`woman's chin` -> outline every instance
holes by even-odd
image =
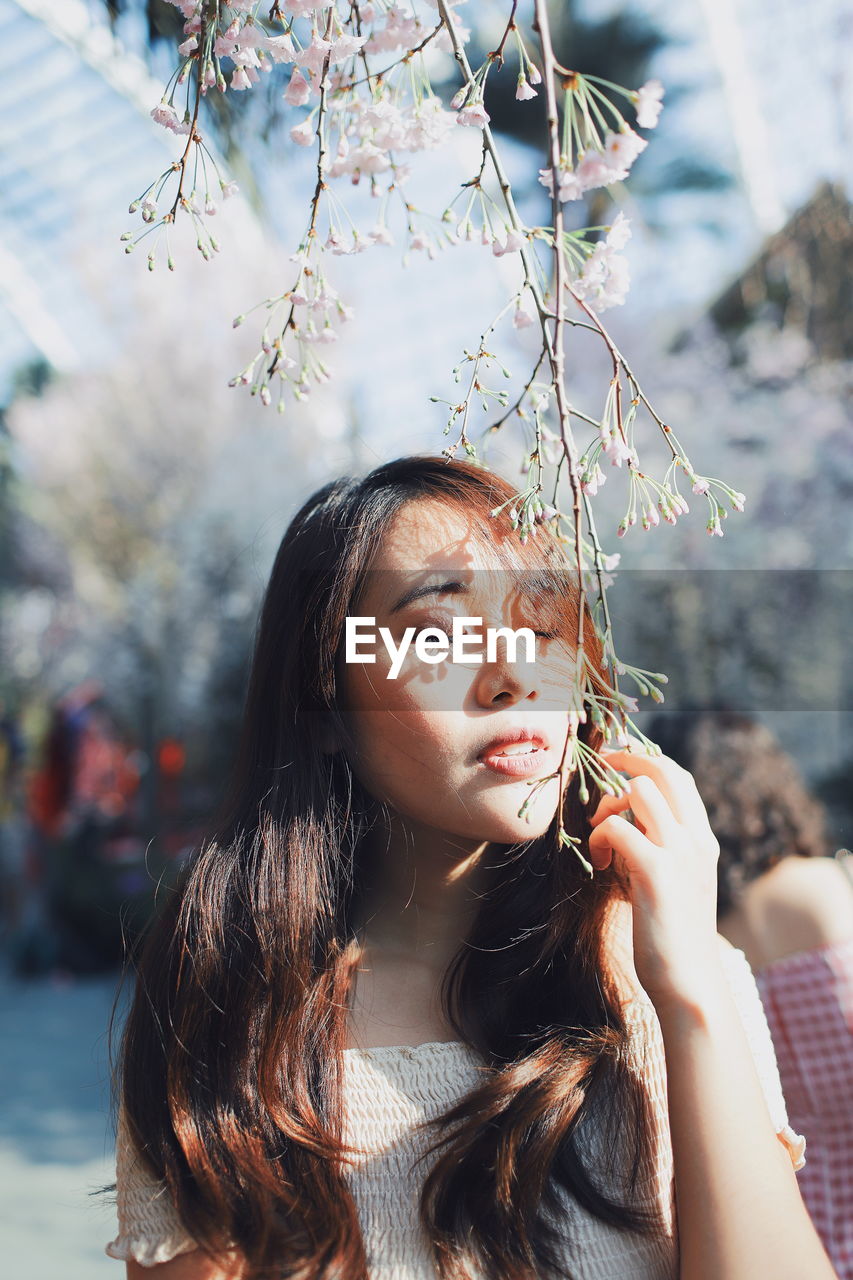
[[[504,811],[499,814],[491,813],[482,824],[486,832],[484,838],[496,843],[514,844],[539,838],[548,831],[553,821],[556,810],[556,804],[546,805],[544,796],[534,799],[523,817],[518,818],[518,809],[524,801],[524,796],[510,812]]]

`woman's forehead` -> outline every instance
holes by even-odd
[[[457,604],[470,614],[498,608],[504,609],[526,598],[542,603],[566,593],[566,584],[561,584],[559,570],[543,546],[532,545],[522,554],[515,535],[507,535],[493,526],[487,515],[454,507],[449,504],[423,499],[409,502],[390,521],[382,541],[364,575],[358,595],[358,606],[363,614],[395,613],[418,600],[457,598]]]
[[[514,561],[520,569],[523,565],[521,558],[516,558],[508,545],[499,550],[499,534],[491,534],[480,511],[468,512],[452,504],[425,498],[407,502],[390,521],[370,565],[371,570],[415,572],[427,569],[483,570],[508,568]]]

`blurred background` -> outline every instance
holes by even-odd
[[[128,204],[171,159],[173,140],[148,117],[172,68],[178,12],[161,0],[0,0],[0,19],[15,41],[0,87],[0,1066],[0,1200],[5,1256],[32,1280],[118,1274],[102,1247],[113,1234],[112,1210],[89,1194],[113,1177],[106,1031],[124,948],[153,913],[157,885],[170,882],[202,830],[229,765],[260,594],[283,528],[306,496],[327,479],[407,452],[442,450],[444,414],[428,397],[450,394],[452,369],[512,290],[488,250],[472,243],[404,264],[398,247],[335,260],[337,288],[356,311],[333,352],[334,381],[280,417],[225,384],[253,352],[251,325],[233,332],[230,319],[280,287],[304,224],[312,157],[292,144],[280,85],[218,99],[207,129],[242,193],[218,214],[222,255],[204,264],[187,244],[172,275],[121,254]],[[632,222],[628,304],[604,318],[698,469],[747,493],[746,510],[726,520],[724,539],[708,538],[699,504],[675,526],[614,536],[628,498],[622,473],[613,471],[598,499],[605,550],[622,556],[609,597],[622,653],[633,664],[668,673],[666,710],[734,706],[770,726],[825,809],[827,854],[853,840],[853,677],[847,659],[853,529],[853,218],[853,8],[848,0],[686,0],[680,5],[561,0],[552,7],[564,63],[632,87],[655,75],[666,84],[665,112],[626,189],[594,192],[577,225],[608,222],[611,194]],[[527,222],[549,222],[536,147],[539,103],[515,103],[515,69],[490,77],[489,109]],[[458,179],[431,152],[415,157],[409,198],[436,213],[469,174],[477,139],[458,138]],[[573,404],[600,414],[608,373],[600,352],[577,342],[569,354]],[[502,28],[504,5],[473,0],[465,10],[475,66]],[[524,427],[510,423],[488,441],[487,463],[511,477],[519,473]],[[501,357],[522,375],[535,357],[531,339],[507,328]],[[649,426],[644,464],[665,461]]]

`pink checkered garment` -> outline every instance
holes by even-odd
[[[773,1039],[790,1122],[807,1140],[807,1162],[797,1175],[805,1203],[841,1280],[853,1280],[853,938],[847,941],[783,957],[755,973]]]

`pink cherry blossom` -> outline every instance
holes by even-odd
[[[408,124],[399,109],[384,99],[373,103],[361,111],[359,119],[363,132],[369,131],[371,135],[369,139],[374,145],[386,150],[406,147],[407,142]]]
[[[295,61],[295,51],[291,37],[287,33],[274,37],[267,37],[262,46],[274,61],[278,63],[285,63]]]
[[[600,437],[602,444],[602,451],[608,458],[613,466],[617,466],[621,468],[623,461],[632,461],[635,457],[635,451],[629,447],[617,431],[612,434],[602,433]]]
[[[435,148],[443,143],[455,125],[455,117],[453,113],[445,110],[439,98],[435,96],[424,99],[418,107],[413,111],[409,120],[404,147],[407,150],[421,150]]]
[[[571,287],[576,296],[585,300],[588,306],[596,312],[623,303],[628,290],[630,281],[627,260],[619,254],[618,250],[624,247],[630,237],[630,222],[620,213],[615,220],[607,236],[596,243],[580,274]]]
[[[608,233],[606,242],[610,249],[616,250],[620,250],[625,247],[631,236],[630,223],[621,210],[612,224]]]
[[[291,128],[290,133],[291,139],[300,146],[311,146],[315,137],[315,131],[309,120],[307,120]]]
[[[647,142],[627,126],[618,133],[610,133],[605,137],[604,153],[613,169],[628,170],[642,151],[646,148]]]
[[[337,302],[339,297],[338,293],[323,276],[317,286],[312,307],[314,309],[322,308],[327,309],[333,303]]]
[[[580,480],[580,487],[582,491],[590,496],[594,496],[607,479],[597,460],[591,470],[587,470],[582,473]]]
[[[372,53],[385,52],[393,52],[400,48],[413,47],[427,32],[416,17],[409,15],[397,5],[391,5],[385,13],[385,27],[375,27],[365,46],[365,50]]]
[[[351,152],[349,159],[349,166],[352,172],[362,172],[369,175],[381,173],[390,167],[390,160],[386,152],[369,141],[365,141]]]
[[[296,61],[300,66],[314,72],[322,72],[326,59],[330,55],[332,48],[332,42],[322,39],[315,32],[309,45],[294,57]]]
[[[238,48],[266,49],[269,42],[269,38],[263,28],[253,22],[247,22],[234,33],[234,40]],[[233,22],[229,32],[235,26]]]
[[[350,146],[345,136],[339,139],[335,160],[328,167],[327,173],[331,177],[338,177],[349,171],[350,167],[349,160]]]
[[[449,54],[453,54],[453,45],[447,28],[445,26],[434,39],[433,44],[435,48]],[[451,10],[451,19],[455,28],[455,34],[462,45],[466,44],[470,38],[471,33],[470,29],[464,26],[461,20],[455,12]]]
[[[324,246],[333,254],[337,256],[348,254],[352,251],[345,243],[341,237],[338,231],[334,229],[330,231]]]
[[[291,106],[304,106],[308,101],[311,94],[311,86],[299,69],[294,67],[288,86],[283,96],[284,100]]]
[[[580,274],[571,287],[576,296],[584,300],[592,310],[599,311],[623,301],[627,287],[627,279],[622,273],[625,260],[606,253],[603,242],[599,242],[585,264]]]
[[[326,10],[332,6],[335,0],[287,0],[286,9],[296,17],[302,17],[307,16],[315,11],[322,10]]]
[[[640,128],[652,128],[656,127],[662,108],[662,99],[664,95],[664,87],[658,79],[648,81],[636,93],[637,107],[637,121]]]
[[[517,100],[523,101],[528,100],[537,96],[537,92],[528,82],[523,73],[520,73],[518,79],[516,92],[515,96]]]
[[[621,171],[613,168],[603,153],[597,150],[586,152],[578,164],[576,172],[577,180],[584,192],[600,186],[607,186],[627,176],[627,170]]]
[[[241,66],[237,66],[233,72],[230,83],[231,90],[240,91],[245,90],[251,87],[252,82],[249,76],[247,69]]]
[[[490,122],[490,117],[486,110],[481,100],[468,105],[460,110],[456,117],[456,122],[461,125],[482,128]]]
[[[155,122],[173,131],[179,123],[177,114],[173,106],[172,106],[163,99],[155,108],[151,110],[150,115]]]
[[[344,61],[359,51],[366,42],[367,37],[345,34],[339,37],[332,43],[330,59],[330,63],[333,64]]]
[[[567,168],[561,168],[558,172],[559,197],[562,202],[581,198],[585,189],[574,170]],[[553,174],[550,168],[539,170],[539,181],[553,196]]]
[[[513,324],[516,329],[521,329],[532,326],[535,322],[535,316],[520,302],[516,307],[513,317]]]

